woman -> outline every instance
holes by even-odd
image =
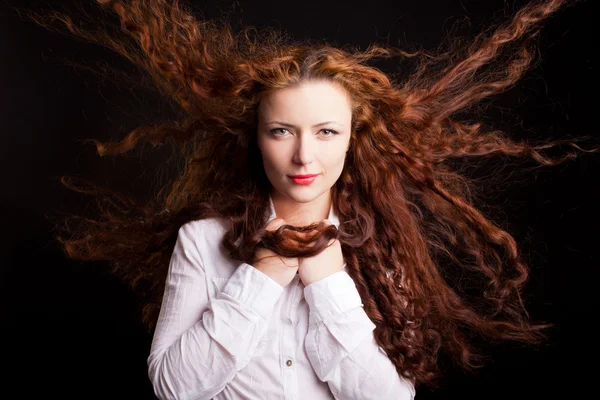
[[[487,132],[482,124],[457,120],[455,114],[509,87],[522,76],[534,58],[531,43],[544,19],[558,10],[564,1],[550,0],[525,6],[506,24],[477,37],[472,46],[436,56],[379,46],[350,51],[323,45],[294,43],[274,30],[256,32],[251,27],[234,36],[227,24],[197,20],[175,1],[98,1],[116,12],[127,35],[117,38],[101,32],[85,32],[64,15],[61,19],[72,33],[111,47],[151,74],[157,86],[187,112],[186,122],[135,130],[119,143],[96,143],[100,155],[128,152],[142,138],[156,145],[169,141],[181,147],[186,164],[181,177],[164,187],[150,204],[139,204],[128,197],[64,183],[72,189],[100,195],[107,202],[100,220],[86,219],[75,229],[66,223],[65,230],[77,238],[58,237],[70,258],[104,259],[147,300],[143,320],[155,331],[148,361],[149,375],[158,398],[270,398],[411,399],[418,384],[433,385],[439,374],[438,356],[444,354],[469,371],[481,364],[484,358],[473,338],[540,344],[547,324],[530,322],[520,296],[529,273],[512,236],[492,223],[473,205],[472,182],[451,165],[455,159],[497,154],[530,155],[544,165],[554,165],[575,155],[551,160],[539,151],[563,142],[533,145],[513,141],[499,131]],[[373,58],[398,56],[416,59],[417,67],[408,79],[396,81],[366,63]],[[452,271],[459,271],[461,282],[452,282]],[[296,176],[316,173],[312,181]]]
[[[209,218],[186,223],[180,230],[177,244],[171,260],[167,284],[148,362],[150,377],[160,398],[291,398],[308,399],[349,398],[407,399],[414,397],[414,386],[398,374],[395,367],[377,344],[372,333],[375,326],[364,312],[359,294],[346,269],[338,240],[317,255],[305,258],[280,260],[270,251],[260,255],[250,264],[231,259],[219,246],[230,226],[225,219]],[[342,173],[349,144],[352,109],[347,91],[329,80],[313,79],[265,94],[258,105],[257,144],[271,188],[267,229],[274,230],[285,224],[304,226],[323,220],[338,227],[340,223],[332,206],[331,189]],[[296,176],[315,172],[314,177],[305,180]]]

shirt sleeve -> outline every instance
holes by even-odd
[[[267,327],[268,320],[279,297],[283,292],[283,287],[266,275],[248,264],[242,263],[213,299],[209,302],[204,266],[197,242],[199,233],[198,223],[186,223],[180,229],[170,261],[161,307],[147,363],[149,376],[158,399],[210,399],[223,390],[239,371],[247,365]]]
[[[305,347],[310,362],[320,380],[327,382],[332,393],[336,399],[372,399],[385,400],[414,399],[415,391],[413,383],[398,374],[395,366],[376,342],[373,333],[375,326],[364,310],[362,302],[354,282],[346,271],[339,271],[309,285],[304,288],[305,298],[309,307],[309,327],[305,342]]]

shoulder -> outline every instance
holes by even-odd
[[[178,231],[178,239],[188,240],[198,244],[203,240],[208,239],[213,239],[217,237],[221,238],[228,228],[228,222],[223,218],[205,218],[207,219],[192,220],[181,225]]]
[[[177,241],[185,248],[192,248],[192,251],[198,251],[203,258],[209,259],[213,258],[220,253],[220,244],[228,228],[229,222],[224,218],[205,218],[207,219],[192,220],[185,223],[179,228]]]
[[[224,250],[221,245],[223,237],[229,228],[230,222],[225,218],[208,218],[206,219],[189,221],[180,227],[179,232],[180,237],[184,237],[182,245],[189,251],[194,252],[203,266],[204,271],[207,276],[230,276],[234,271],[237,265],[235,261],[230,259]]]

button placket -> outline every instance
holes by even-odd
[[[288,298],[285,304],[283,329],[282,348],[281,360],[283,365],[284,387],[285,399],[298,400],[298,385],[297,372],[295,367],[296,343],[296,336],[295,327],[293,323],[293,318],[295,314],[294,308],[296,307],[295,300],[297,293],[298,280],[296,282],[288,286],[289,291],[287,292]]]

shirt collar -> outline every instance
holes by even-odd
[[[333,202],[332,204],[327,219],[331,222],[339,229],[339,220],[335,212],[333,206]],[[276,218],[276,215],[271,195],[269,193],[269,204],[270,204],[268,212],[269,212],[269,217],[267,221],[267,223]]]

